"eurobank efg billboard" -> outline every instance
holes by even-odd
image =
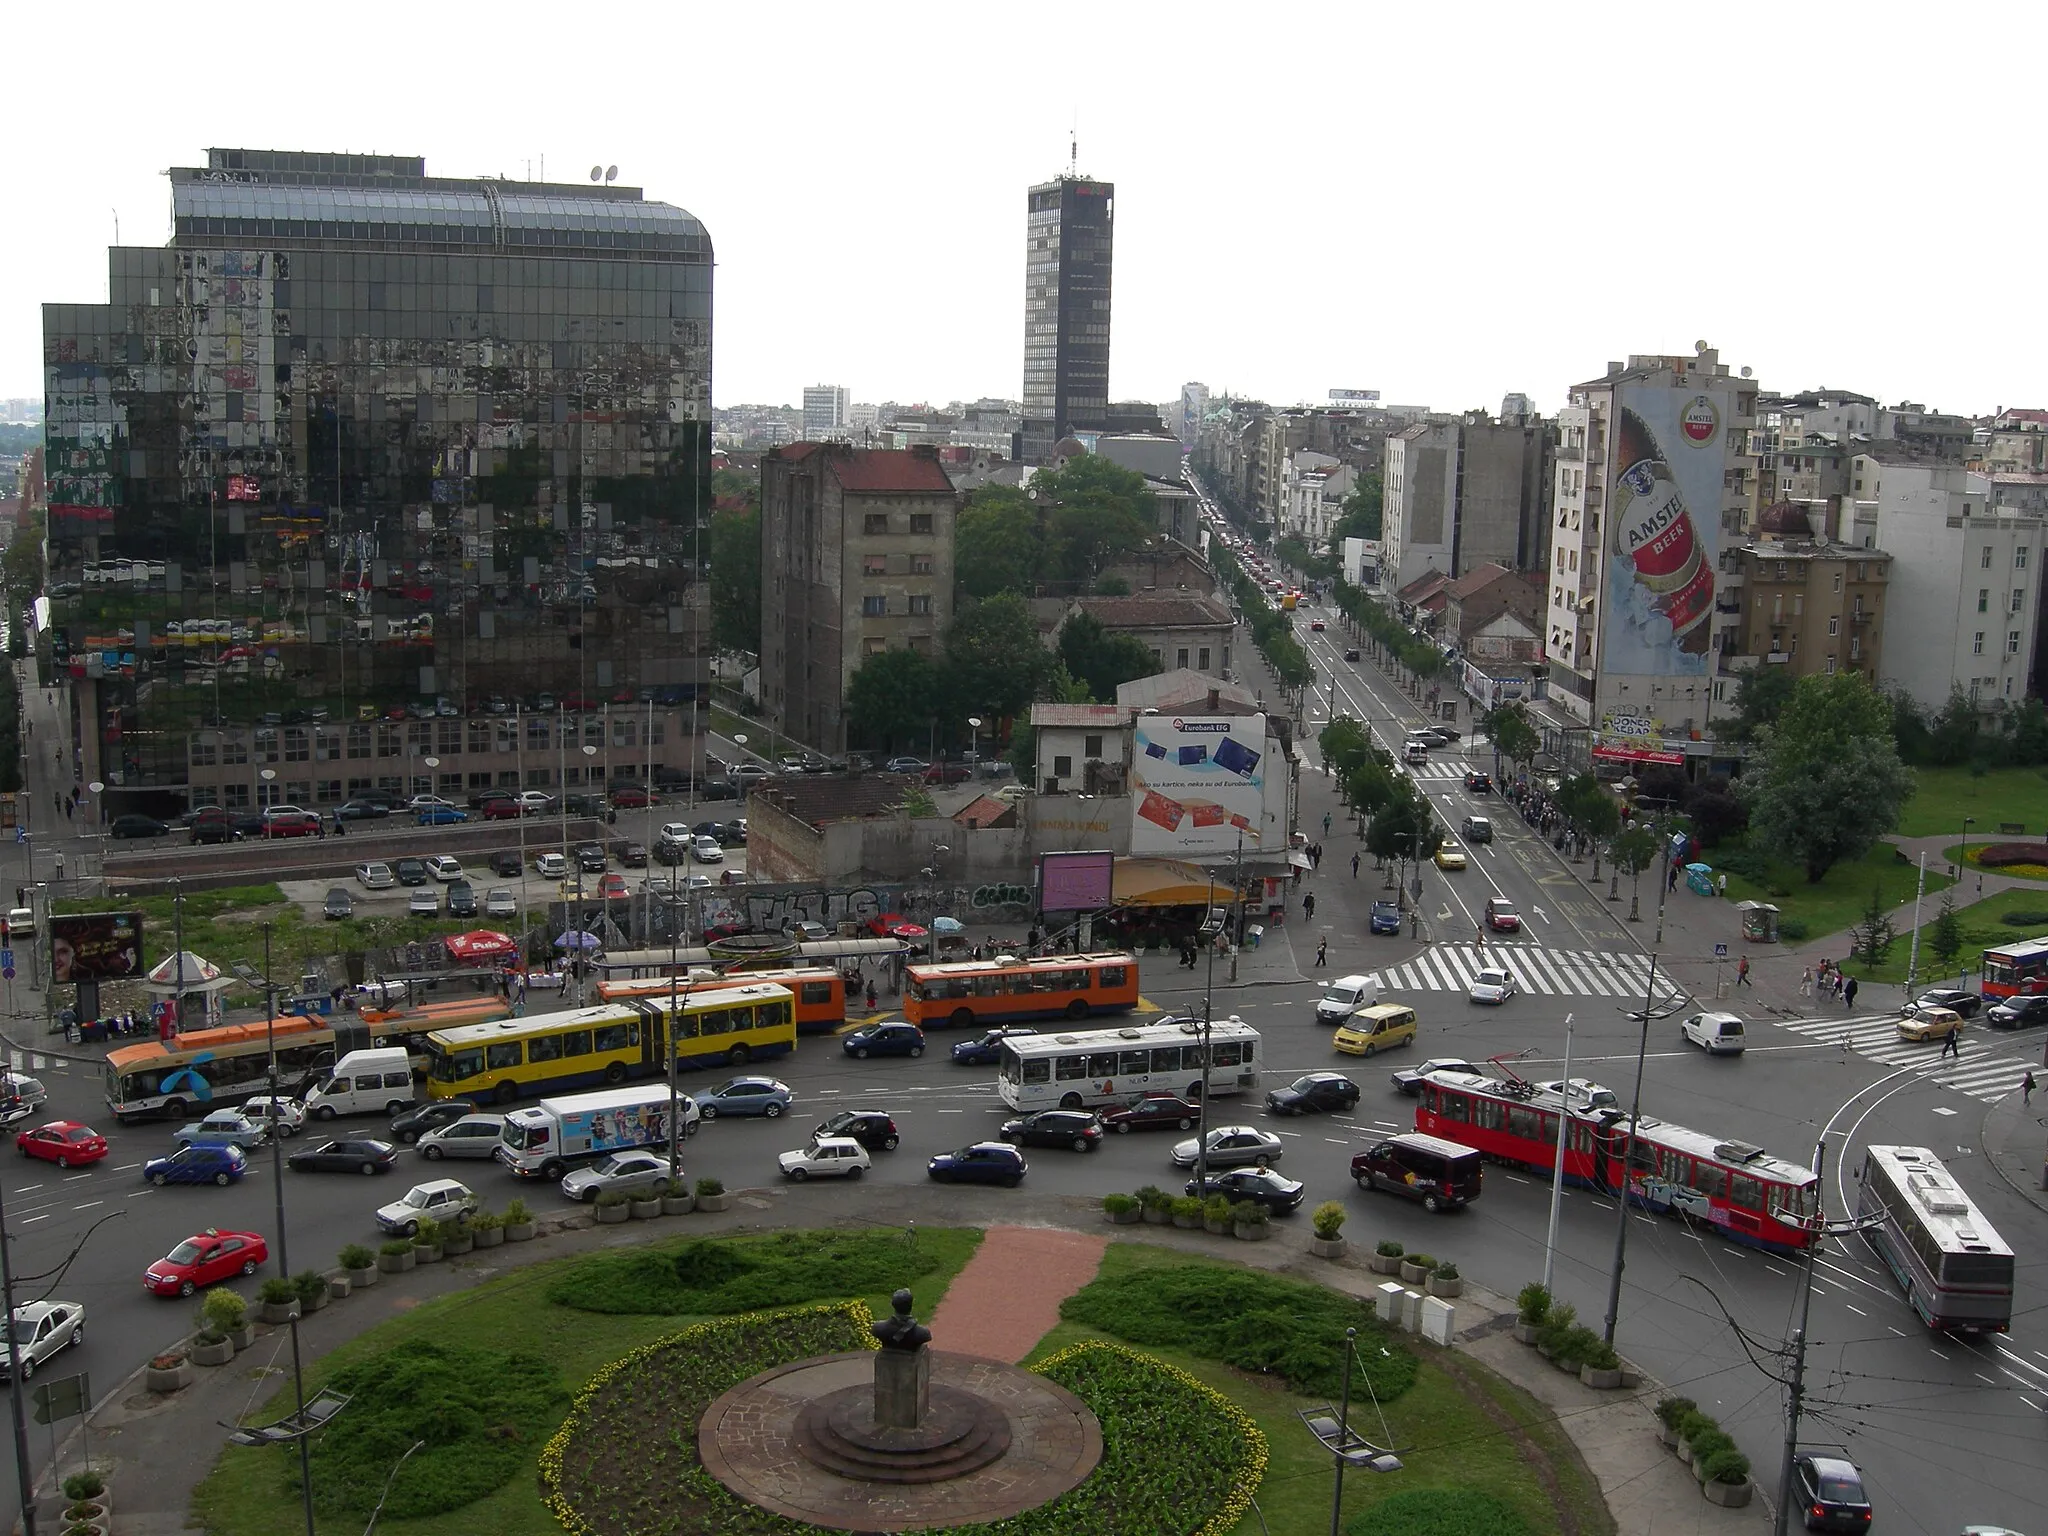
[[[1241,836],[1247,849],[1259,848],[1267,762],[1267,718],[1263,713],[1221,717],[1159,714],[1137,717],[1132,755],[1133,855],[1196,857],[1234,853]]]

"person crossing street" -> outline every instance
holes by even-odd
[[[1320,939],[1314,963],[1314,968],[1323,968],[1327,966],[1327,937]]]
[[[1951,1024],[1944,1038],[1941,1056],[1946,1057],[1953,1056],[1960,1060],[1960,1024]]]

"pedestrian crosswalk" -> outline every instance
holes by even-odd
[[[9,1050],[7,1054],[7,1069],[10,1073],[35,1075],[68,1070],[69,1063],[64,1059],[18,1050]]]
[[[1468,991],[1479,969],[1502,966],[1512,974],[1524,994],[1584,997],[1611,997],[1641,1005],[1651,996],[1650,957],[1644,954],[1566,950],[1540,946],[1503,944],[1436,944],[1406,963],[1383,967],[1372,974],[1384,991]],[[1657,975],[1653,993],[1659,1001],[1685,993],[1661,969]]]
[[[1432,760],[1421,764],[1410,765],[1408,770],[1411,776],[1420,779],[1452,779],[1462,783],[1469,766],[1476,766],[1479,771],[1491,772],[1490,767],[1481,761],[1471,765],[1460,762]]]
[[[1941,1042],[1909,1043],[1897,1038],[1898,1013],[1886,1013],[1785,1021],[1780,1027],[1820,1044],[1839,1046],[1880,1064],[1899,1069],[1918,1069],[1919,1075],[1938,1086],[1989,1102],[2018,1089],[2033,1062],[2033,1042],[2008,1041],[1979,1023],[1966,1027],[1959,1040],[1959,1055],[1943,1056]]]

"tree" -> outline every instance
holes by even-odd
[[[1343,539],[1350,537],[1377,540],[1383,537],[1383,483],[1379,472],[1369,472],[1358,475],[1353,491],[1342,504],[1338,521],[1333,525],[1331,536],[1333,546],[1340,547]]]
[[[1811,884],[1819,882],[1836,863],[1859,859],[1895,826],[1914,785],[1913,773],[1901,763],[1891,735],[1893,707],[1855,672],[1801,678],[1775,723],[1761,728],[1761,745],[1737,789],[1763,846],[1780,850],[1801,863]]]
[[[1528,719],[1524,706],[1517,701],[1498,706],[1484,717],[1482,729],[1487,738],[1496,748],[1497,759],[1503,757],[1519,767],[1532,760],[1541,747],[1540,735]]]
[[[1851,928],[1852,955],[1873,969],[1885,961],[1896,939],[1895,924],[1886,909],[1881,888],[1873,885],[1872,894],[1859,922]]]
[[[1432,808],[1410,781],[1396,780],[1384,803],[1373,815],[1367,832],[1366,847],[1378,858],[1410,857],[1418,863],[1433,856],[1442,843],[1442,827]]]
[[[968,598],[986,598],[1008,593],[1029,595],[1043,577],[1044,541],[1039,512],[1019,489],[1007,486],[986,486],[974,492],[958,515],[955,528],[955,581],[958,592]]]
[[[1033,477],[1032,495],[1044,511],[1048,564],[1058,579],[1088,585],[1113,555],[1149,545],[1158,528],[1156,502],[1141,475],[1091,453],[1071,459],[1063,468]]]
[[[1150,648],[1129,633],[1108,631],[1094,616],[1080,611],[1069,616],[1060,628],[1056,655],[1074,679],[1085,684],[1095,702],[1114,702],[1118,685],[1158,673],[1161,669]]]
[[[1945,705],[1927,721],[1927,745],[1928,761],[1937,765],[1954,765],[1971,761],[1980,754],[1980,725],[1976,704],[1960,688],[1953,686]]]
[[[1789,701],[1797,680],[1784,667],[1764,664],[1743,673],[1733,704],[1734,718],[1725,733],[1729,740],[1746,742],[1755,740],[1760,729],[1775,719]]]
[[[1609,847],[1610,858],[1617,875],[1627,875],[1631,880],[1629,921],[1639,921],[1639,875],[1654,864],[1659,854],[1659,840],[1646,826],[1632,825],[1612,838]]]
[[[1604,789],[1592,773],[1583,773],[1568,778],[1560,785],[1556,801],[1569,826],[1589,840],[1594,848],[1593,880],[1599,879],[1599,849],[1620,827],[1620,811],[1614,797]]]
[[[937,670],[928,656],[905,649],[890,649],[865,657],[849,682],[846,695],[847,716],[862,740],[890,749],[900,739],[921,735],[935,715],[939,690]]]
[[[1007,594],[971,604],[956,616],[947,633],[942,705],[959,721],[970,715],[997,718],[1020,715],[1036,696],[1052,667],[1053,659],[1040,640],[1035,622],[1023,598]]]
[[[1747,809],[1730,789],[1730,781],[1723,775],[1714,775],[1701,783],[1686,801],[1685,810],[1696,837],[1702,847],[1711,848],[1739,835],[1748,823]]]
[[[1964,937],[1961,923],[1956,913],[1952,892],[1945,892],[1936,918],[1930,926],[1929,945],[1934,958],[1944,971],[1955,966],[1963,951]]]
[[[1130,582],[1123,576],[1111,573],[1098,576],[1094,584],[1093,591],[1096,596],[1127,596],[1131,594]]]
[[[720,651],[757,653],[762,647],[762,579],[761,516],[758,508],[715,514],[710,523],[709,576],[713,642]]]

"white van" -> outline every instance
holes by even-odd
[[[1378,1001],[1377,983],[1372,976],[1355,974],[1339,978],[1330,983],[1316,1005],[1315,1014],[1318,1023],[1333,1026],[1341,1025],[1361,1010],[1376,1005]]]
[[[1687,1018],[1681,1026],[1683,1038],[1711,1054],[1742,1054],[1746,1044],[1744,1023],[1737,1015],[1725,1012],[1704,1012]]]
[[[412,1067],[406,1050],[397,1046],[348,1052],[322,1081],[306,1092],[305,1111],[315,1119],[330,1120],[338,1114],[383,1113],[395,1115],[411,1105],[414,1097]]]

